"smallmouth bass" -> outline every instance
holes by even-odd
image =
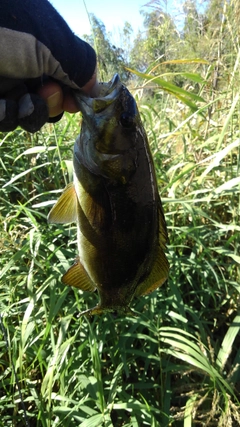
[[[121,314],[132,314],[130,305],[134,297],[148,294],[163,284],[168,277],[169,265],[165,255],[167,239],[167,230],[158,190],[153,161],[147,139],[134,98],[120,80],[118,74],[108,83],[102,83],[99,98],[89,98],[80,93],[75,95],[83,117],[81,132],[75,142],[73,155],[74,177],[73,183],[68,185],[49,213],[48,222],[53,223],[77,222],[78,259],[62,277],[63,283],[91,293],[97,289],[99,296],[98,306],[80,313],[88,315],[101,314],[105,312],[117,312]]]

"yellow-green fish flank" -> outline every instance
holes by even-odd
[[[134,297],[148,294],[163,284],[168,277],[169,265],[165,255],[165,247],[167,240],[167,230],[158,190],[153,162],[147,139],[134,98],[116,75],[108,84],[102,84],[101,92],[98,98],[88,98],[81,94],[77,94],[77,101],[83,117],[81,132],[75,143],[73,159],[74,171],[74,181],[65,190],[49,214],[48,221],[58,223],[77,222],[78,256],[74,264],[65,274],[62,279],[63,283],[83,290],[92,292],[97,289],[100,301],[96,307],[81,313],[90,315],[108,312],[131,313],[130,305]]]

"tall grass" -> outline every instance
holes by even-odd
[[[76,252],[76,231],[74,226],[49,226],[46,221],[47,213],[60,191],[71,178],[71,152],[73,143],[79,129],[79,116],[68,117],[57,126],[47,125],[38,135],[32,136],[20,130],[4,135],[1,144],[1,282],[1,378],[0,401],[1,425],[22,426],[122,426],[156,426],[179,425],[190,426],[193,421],[199,425],[231,425],[239,425],[239,397],[240,369],[239,330],[240,326],[239,305],[239,173],[238,102],[231,112],[225,110],[218,120],[209,123],[196,114],[189,116],[189,110],[167,96],[149,105],[144,99],[139,104],[153,153],[170,236],[168,255],[171,266],[170,280],[165,286],[151,295],[134,301],[137,317],[133,319],[114,318],[109,315],[89,320],[77,318],[83,308],[94,305],[97,296],[64,287],[59,278],[72,262]]]
[[[1,174],[0,213],[1,217],[0,330],[0,426],[63,427],[79,426],[84,427],[107,426],[119,427],[214,426],[219,427],[240,426],[240,340],[239,336],[240,322],[239,303],[240,299],[239,202],[240,197],[239,76],[237,64],[233,63],[234,77],[224,89],[216,94],[209,93],[211,74],[206,64],[198,94],[206,100],[199,104],[201,111],[193,111],[177,98],[157,87],[149,99],[136,87],[132,88],[138,103],[153,155],[170,237],[168,256],[171,266],[170,278],[164,286],[150,295],[134,300],[133,307],[138,316],[132,318],[115,318],[109,314],[88,320],[77,315],[84,309],[92,307],[97,300],[97,296],[66,287],[60,282],[61,275],[71,265],[76,253],[76,230],[74,225],[48,226],[46,218],[50,208],[59,195],[60,190],[72,179],[72,147],[79,130],[79,115],[67,116],[57,125],[46,125],[37,135],[31,135],[20,129],[1,136],[0,150]]]

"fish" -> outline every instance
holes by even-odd
[[[75,95],[82,117],[81,131],[74,144],[73,157],[73,182],[68,185],[48,215],[48,223],[77,223],[77,237],[78,255],[74,263],[62,277],[62,283],[75,287],[83,291],[98,292],[99,302],[95,307],[81,312],[80,316],[84,315],[91,316],[110,312],[119,315],[135,315],[130,306],[134,297],[144,296],[158,288],[167,280],[169,272],[169,264],[165,254],[168,241],[168,234],[162,206],[159,194],[153,160],[148,141],[140,116],[135,99],[116,74],[109,83],[100,83],[100,92],[97,98],[91,98],[78,91]]]

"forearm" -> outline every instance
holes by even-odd
[[[0,0],[0,75],[17,79],[23,79],[36,78],[45,74],[73,88],[78,88],[84,86],[89,80],[93,74],[96,64],[96,56],[94,50],[86,43],[75,36],[66,23],[47,0]]]
[[[31,132],[36,132],[47,121],[55,121],[60,119],[64,110],[72,112],[78,111],[71,93],[71,89],[81,89],[90,96],[95,96],[97,84],[96,73],[96,54],[90,45],[75,36],[64,20],[47,0],[0,0],[0,131],[11,131],[18,125]]]

